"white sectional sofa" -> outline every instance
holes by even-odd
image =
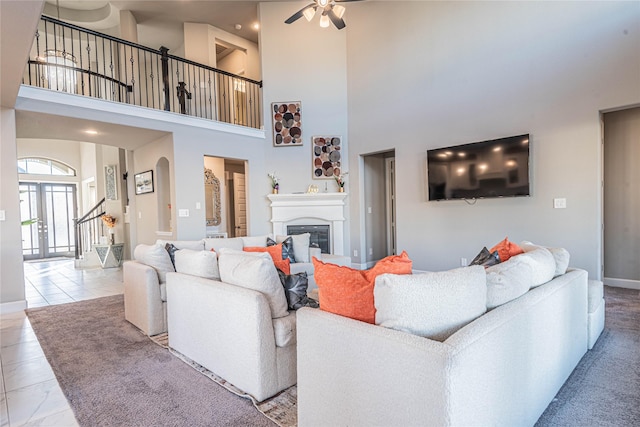
[[[569,254],[565,249],[545,248],[523,241],[524,254],[512,256],[508,261],[486,269],[477,266],[433,273],[377,276],[374,289],[375,325],[321,310],[302,308],[297,312],[298,374],[298,426],[507,426],[534,425],[588,349],[592,348],[604,326],[604,304],[601,281],[588,281],[586,270],[568,270]],[[336,285],[320,283],[320,308],[323,304],[323,287]]]
[[[166,243],[172,243],[179,249],[218,251],[223,248],[241,250],[246,246],[264,246],[267,237],[273,236],[264,236],[229,238],[211,238],[189,241],[172,241],[158,240],[155,245],[139,245],[134,252],[134,260],[125,261],[123,265],[123,273],[125,304],[125,318],[136,326],[149,336],[156,335],[167,331],[167,316],[166,303],[167,299],[166,284],[166,274],[175,271],[174,266],[167,261],[164,247]],[[291,263],[291,274],[306,272],[309,280],[309,291],[313,290],[316,286],[313,276],[313,265],[310,258],[314,256],[326,262],[350,266],[350,257],[328,254],[321,254],[319,248],[309,248],[308,243],[303,253],[298,247],[300,262]]]
[[[400,331],[361,322],[319,310],[304,308],[298,311],[298,426],[444,426],[533,425],[543,412],[587,350],[588,343],[587,304],[587,272],[574,269],[481,316],[441,342]]]

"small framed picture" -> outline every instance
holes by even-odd
[[[153,171],[149,170],[141,173],[135,174],[134,179],[135,177],[135,194],[138,195],[143,194],[150,193],[154,192]]]

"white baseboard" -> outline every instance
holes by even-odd
[[[27,308],[27,301],[25,300],[18,301],[5,303],[0,304],[0,314],[8,314],[23,311]]]
[[[368,268],[368,266],[367,268],[368,263],[363,264],[361,263],[351,263],[351,268],[359,270],[364,270]]]
[[[608,286],[626,288],[631,289],[640,290],[640,281],[636,280],[621,279],[609,278],[605,277],[603,280],[604,285]]]

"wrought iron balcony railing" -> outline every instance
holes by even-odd
[[[108,100],[178,113],[260,129],[262,125],[262,83],[171,55],[165,47],[156,50],[107,35],[72,25],[46,16],[42,16],[36,34],[23,80],[23,84]]]

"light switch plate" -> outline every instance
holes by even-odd
[[[566,198],[555,198],[554,201],[554,208],[557,209],[562,209],[566,208]]]
[[[187,209],[179,209],[178,212],[178,216],[181,217],[189,217],[189,210]]]
[[[5,221],[6,219],[6,211],[4,210],[0,210],[0,221]]]

